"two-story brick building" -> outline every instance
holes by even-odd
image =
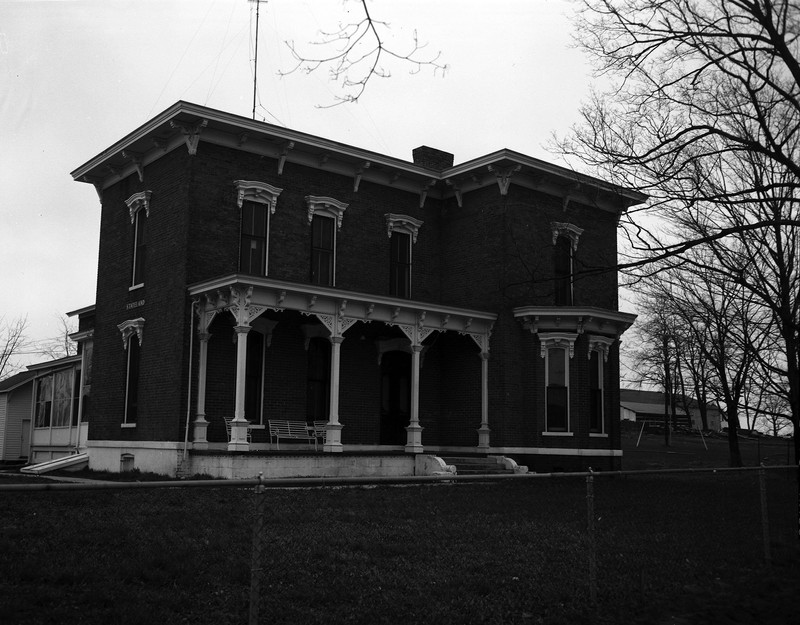
[[[645,196],[506,149],[454,166],[452,154],[421,146],[411,162],[180,101],[73,172],[74,179],[94,184],[102,202],[89,437],[90,466],[97,469],[137,468],[171,474],[177,471],[223,475],[335,474],[419,472],[442,465],[433,457],[460,455],[504,455],[537,470],[620,465],[618,340],[635,316],[617,311],[616,232],[619,214]],[[271,441],[268,421],[327,422],[317,452],[313,441]]]

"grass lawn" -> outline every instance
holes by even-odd
[[[623,466],[624,470],[638,470],[683,468],[718,467],[729,467],[729,451],[727,434],[716,434],[708,435],[703,438],[698,434],[673,434],[669,448],[666,446],[663,431],[657,431],[651,428],[645,429],[640,438],[640,429],[628,425],[622,432]],[[758,466],[762,463],[768,466],[791,465],[794,457],[792,440],[769,437],[740,437],[738,442],[744,466]]]
[[[511,623],[547,625],[593,623],[789,623],[800,611],[798,549],[795,537],[796,483],[784,473],[769,476],[768,487],[773,566],[769,572],[763,565],[757,476],[720,474],[596,478],[594,494],[598,589],[596,606],[589,599],[589,556],[592,544],[587,531],[586,482],[578,477],[477,484],[464,483],[398,487],[269,490],[263,495],[266,511],[259,543],[263,553],[260,613],[262,623]],[[184,623],[247,623],[255,502],[253,489],[209,488],[142,491],[0,492],[0,623]]]

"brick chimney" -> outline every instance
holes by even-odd
[[[412,151],[414,164],[436,171],[441,171],[453,166],[454,158],[453,154],[429,147],[425,146],[420,146]]]

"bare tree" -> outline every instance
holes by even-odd
[[[408,66],[413,74],[427,67],[436,72],[446,72],[447,66],[439,61],[440,53],[426,55],[426,44],[421,44],[415,30],[410,42],[392,42],[389,24],[373,17],[369,10],[366,0],[358,0],[360,19],[346,23],[340,23],[336,29],[320,33],[321,40],[310,44],[319,50],[316,54],[298,48],[294,41],[285,42],[295,61],[294,67],[279,74],[286,75],[299,71],[310,73],[321,68],[327,68],[331,80],[340,83],[343,95],[335,97],[335,102],[327,106],[357,102],[364,92],[372,77],[386,78],[391,76],[391,65],[397,63]]]
[[[755,191],[766,191],[773,199],[787,199],[800,187],[800,159],[796,158],[800,124],[800,48],[796,0],[583,0],[584,9],[577,19],[577,41],[594,62],[598,73],[613,81],[609,92],[595,94],[582,110],[583,121],[559,147],[563,153],[575,155],[608,178],[650,194],[649,214],[658,208],[691,207],[702,201],[734,205],[751,201]],[[782,176],[765,189],[755,185],[750,177],[739,177],[723,186],[707,187],[703,178],[732,162],[735,168],[742,154],[757,154]],[[633,243],[648,250],[679,251],[687,241],[666,243],[632,220],[629,232]],[[727,234],[728,227],[712,228],[698,241]],[[767,222],[746,225],[751,229],[771,224]],[[786,222],[799,224],[795,216]]]
[[[625,226],[633,255],[622,265],[633,269],[634,280],[661,270],[665,265],[689,264],[696,271],[716,271],[742,290],[748,305],[770,311],[766,327],[757,328],[763,337],[780,337],[783,367],[765,360],[760,365],[773,367],[773,375],[786,381],[787,397],[796,432],[800,416],[800,265],[798,235],[800,228],[800,4],[796,0],[585,0],[577,24],[578,42],[613,85],[609,93],[598,93],[582,108],[583,122],[558,146],[563,154],[575,156],[607,178],[648,193],[652,198],[645,214],[663,217],[673,224],[672,236],[665,237],[652,228],[641,212],[632,211]],[[688,254],[695,246],[704,246],[711,254]],[[796,458],[800,458],[800,439],[795,438]]]
[[[70,338],[70,334],[74,333],[76,329],[73,322],[65,315],[56,315],[59,331],[57,336],[38,342],[37,351],[43,356],[55,359],[75,355],[77,351],[76,343]]]
[[[17,368],[14,363],[14,358],[18,356],[28,348],[30,344],[27,338],[26,333],[28,323],[26,317],[21,317],[8,322],[3,315],[0,319],[0,379],[3,379],[17,372]]]

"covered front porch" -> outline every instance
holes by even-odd
[[[193,455],[207,451],[212,453],[270,452],[280,449],[268,435],[270,418],[308,422],[324,420],[324,437],[319,440],[317,455],[353,452],[398,455],[423,454],[427,445],[438,450],[450,446],[488,452],[490,445],[490,424],[488,407],[489,341],[496,314],[277,280],[236,274],[194,285],[189,289],[197,319],[194,346],[195,416],[190,429]],[[315,455],[314,441],[280,441],[280,448]],[[229,435],[223,424],[229,419]]]

